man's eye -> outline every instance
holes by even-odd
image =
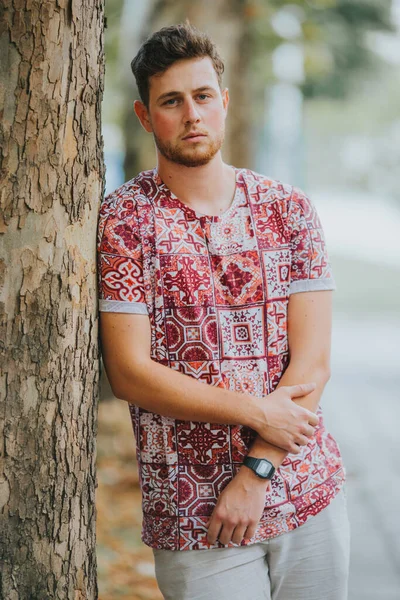
[[[198,98],[199,97],[203,97],[200,99],[205,99],[209,97],[207,94],[199,94]]]
[[[170,99],[165,102],[164,101],[164,105],[168,105],[172,106],[171,102],[172,103],[177,101],[178,100],[173,98],[171,99]]]

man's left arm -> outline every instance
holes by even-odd
[[[312,381],[316,382],[316,389],[307,395],[293,401],[316,413],[324,388],[330,377],[330,361],[332,318],[332,290],[302,292],[290,294],[288,305],[288,340],[290,361],[277,387],[302,383]],[[217,539],[223,544],[233,543],[240,544],[243,538],[250,539],[254,535],[264,508],[266,491],[271,485],[269,481],[258,478],[253,471],[243,465],[236,476],[221,493],[210,520],[207,539],[213,545]],[[248,454],[253,457],[267,459],[277,468],[282,464],[288,452],[257,437]]]

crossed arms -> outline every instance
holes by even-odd
[[[150,325],[147,315],[100,312],[100,333],[103,359],[112,390],[116,397],[158,414],[184,420],[248,426],[257,432],[258,436],[249,452],[251,456],[267,458],[278,468],[288,453],[297,454],[314,433],[318,420],[315,414],[321,395],[330,375],[332,291],[298,292],[289,296],[288,311],[288,335],[290,362],[276,389],[268,396],[268,400],[205,384],[150,359]],[[243,466],[238,474],[222,492],[209,522],[208,540],[212,545],[218,537],[222,544],[241,542],[243,538],[251,538],[254,534],[263,510],[267,484]]]

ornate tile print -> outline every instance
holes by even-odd
[[[171,360],[194,361],[215,360],[219,359],[216,310],[212,307],[187,306],[182,308],[165,308],[165,323],[169,348],[169,356]]]
[[[265,359],[233,360],[227,360],[220,361],[221,374],[226,388],[230,389],[234,391],[261,397],[267,396],[270,387],[268,377],[268,371]]]
[[[204,383],[264,398],[276,388],[289,362],[287,330],[287,312],[290,295],[297,292],[335,288],[321,224],[313,203],[302,190],[246,169],[236,169],[236,192],[230,208],[221,216],[202,215],[180,201],[160,179],[157,169],[142,172],[103,200],[99,214],[97,243],[99,310],[144,314],[148,316],[151,328],[151,359]],[[207,523],[221,492],[237,473],[257,434],[247,427],[175,420],[129,405],[136,445],[142,494],[143,519],[142,540],[150,547],[178,550],[203,549],[210,547],[207,541]],[[345,473],[337,443],[325,428],[322,411],[319,407],[320,422],[315,436],[298,456],[288,455],[272,479],[272,490],[266,495],[264,512],[255,536],[242,545],[252,544],[294,529],[328,505],[344,483]]]
[[[187,517],[194,516],[210,516],[215,505],[215,500],[233,477],[232,467],[228,464],[218,465],[202,465],[189,466],[183,465],[179,465],[179,496],[180,500],[179,515]]]
[[[247,427],[236,425],[230,427],[230,437],[231,451],[232,455],[231,457],[233,466],[236,464],[240,466],[248,452],[248,449],[254,441],[257,436],[255,431]]]
[[[290,283],[290,277],[291,257],[290,248],[283,248],[279,250],[265,250],[262,252],[262,256],[267,292],[267,300],[286,299],[288,287]]]
[[[177,502],[178,488],[177,465],[153,464],[149,464],[143,463],[141,471],[142,508],[144,512],[150,515],[165,516],[173,516],[177,514]]]
[[[213,301],[212,289],[208,258],[204,256],[195,255],[179,254],[160,255],[160,264],[165,303],[166,307],[209,306]]]
[[[262,306],[255,306],[241,309],[218,309],[219,322],[222,340],[222,351],[221,358],[256,358],[261,356],[265,356],[265,332],[264,311]]]
[[[230,429],[228,425],[224,425],[198,422],[177,421],[176,429],[176,433],[180,465],[205,465],[226,464],[230,463]]]
[[[162,208],[156,211],[157,219],[155,225],[158,244],[158,250],[160,254],[184,254],[189,255],[193,253],[207,256],[207,249],[205,244],[201,226],[198,219],[182,218],[181,210],[179,208],[173,209]]]
[[[287,310],[288,298],[283,300],[276,300],[273,302],[268,301],[266,306],[267,314],[267,329],[269,353],[269,357],[288,353],[287,322]]]
[[[264,298],[263,286],[260,280],[260,269],[259,256],[257,251],[247,251],[249,252],[236,253],[226,256],[211,255],[211,262],[214,278],[216,304],[221,306],[232,305],[244,305],[263,302]]]
[[[140,459],[142,463],[160,464],[173,465],[178,463],[177,454],[175,428],[175,420],[164,416],[158,415],[148,412],[141,412],[138,420],[139,424],[139,437]]]

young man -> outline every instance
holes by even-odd
[[[300,189],[249,170],[224,164],[221,154],[229,97],[227,88],[222,89],[223,64],[211,39],[188,25],[177,25],[155,32],[142,46],[131,64],[141,99],[134,102],[135,112],[145,130],[154,136],[158,167],[142,172],[106,197],[101,205],[98,232],[100,330],[104,363],[115,396],[128,402],[136,439],[143,512],[142,540],[154,549],[157,580],[165,599],[345,600],[347,593],[349,529],[344,493],[345,473],[337,444],[325,428],[319,402],[329,375],[333,278],[319,217],[310,199]]]

